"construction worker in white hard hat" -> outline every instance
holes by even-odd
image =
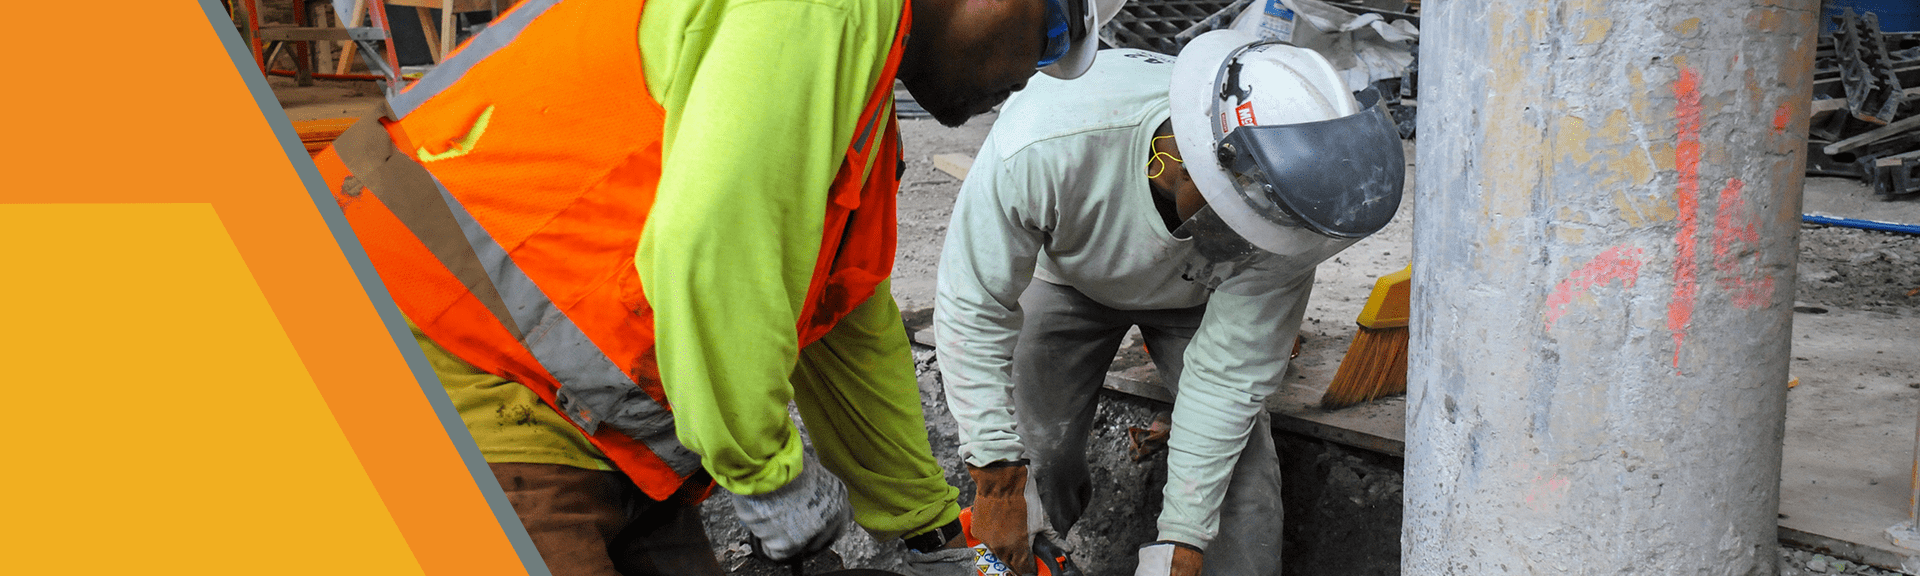
[[[1138,326],[1162,381],[1174,392],[1164,497],[1157,540],[1139,548],[1137,576],[1280,574],[1281,515],[1279,463],[1263,403],[1282,381],[1318,263],[1384,226],[1397,211],[1404,175],[1402,143],[1383,108],[1360,103],[1318,53],[1229,30],[1196,37],[1176,58],[1137,50],[1108,50],[1072,85],[1038,78],[1005,105],[958,194],[939,270],[934,324],[939,359],[952,412],[959,422],[960,453],[977,485],[970,530],[1002,559],[1019,558],[1033,533],[1066,533],[1086,509],[1090,484],[1085,455],[1098,389],[1125,333]]]
[[[965,575],[973,558],[959,540],[957,494],[931,452],[910,350],[890,291],[901,155],[893,102],[896,79],[940,122],[953,126],[992,108],[1036,74],[1077,77],[1093,58],[1098,13],[1092,0],[524,0],[318,155],[316,163],[548,571],[558,576],[721,575],[697,506],[716,486],[726,491],[757,552],[776,562],[798,562],[832,544],[854,522],[882,542],[906,542],[909,573]],[[811,451],[788,414],[791,401],[806,424]]]

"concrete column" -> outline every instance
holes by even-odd
[[[1410,575],[1689,574],[1773,574],[1787,366],[1817,0],[1692,1],[1506,0],[1430,0],[1423,6],[1406,473],[1403,573]]]

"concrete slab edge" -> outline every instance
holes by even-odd
[[[1274,429],[1398,457],[1404,456],[1405,443],[1400,440],[1342,428],[1300,418],[1277,411],[1270,411]],[[1173,399],[1167,389],[1157,383],[1145,381],[1121,371],[1110,371],[1104,383],[1105,388],[1117,392],[1160,402],[1171,403]],[[911,331],[913,344],[934,348],[934,339],[931,327]]]
[[[1781,526],[1778,532],[1778,540],[1783,545],[1807,550],[1845,560],[1912,575],[1920,575],[1920,552],[1898,550],[1890,546],[1884,547],[1851,542]]]

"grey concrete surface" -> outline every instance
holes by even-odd
[[[1817,2],[1805,0],[1711,10],[1656,3],[1495,2],[1437,3],[1422,13],[1420,157],[1407,423],[1404,571],[1415,574],[1484,575],[1673,573],[1759,576],[1778,572],[1774,555],[1791,316],[1804,139],[1794,135],[1809,95]]]

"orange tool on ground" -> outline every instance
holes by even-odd
[[[1045,535],[1035,535],[1031,548],[1036,557],[1035,563],[1039,576],[1083,576],[1081,571],[1071,561],[1067,552],[1054,543]],[[976,573],[982,576],[1014,576],[1014,572],[971,533],[971,507],[961,510],[959,518],[966,544],[974,550]]]

